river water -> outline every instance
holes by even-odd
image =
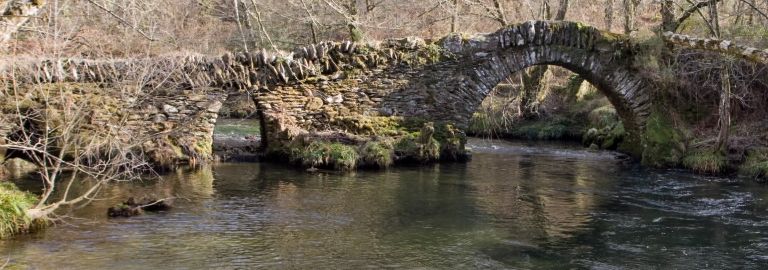
[[[571,146],[542,144],[533,145],[487,140],[472,140],[473,160],[465,164],[452,163],[418,167],[399,167],[383,171],[309,173],[273,163],[221,164],[195,171],[179,170],[156,181],[114,187],[101,194],[108,198],[72,213],[76,218],[42,232],[0,242],[0,258],[7,258],[12,269],[201,269],[217,268],[312,269],[415,268],[430,269],[682,269],[764,268],[768,262],[768,187],[721,178],[697,176],[677,170],[651,170],[623,162],[612,152],[592,152]],[[106,219],[106,208],[131,194],[179,197],[172,211],[126,219]]]

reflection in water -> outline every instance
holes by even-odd
[[[531,146],[494,141],[471,141],[476,154],[469,164],[441,164],[424,167],[401,167],[382,172],[330,173],[311,174],[274,164],[222,164],[199,170],[179,170],[151,182],[126,184],[103,191],[106,199],[74,212],[80,218],[41,233],[0,242],[0,255],[10,255],[12,265],[21,268],[109,268],[132,269],[177,268],[361,268],[366,267],[464,269],[469,268],[591,268],[602,269],[646,267],[687,269],[736,267],[753,268],[768,263],[768,218],[765,187],[732,183],[724,179],[698,177],[675,171],[648,171],[633,165],[621,165],[611,153],[544,145]],[[178,197],[173,211],[127,219],[105,219],[106,208],[128,196]]]

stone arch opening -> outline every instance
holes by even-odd
[[[488,97],[492,89],[499,85],[505,78],[529,68],[539,66],[555,66],[563,68],[577,74],[586,81],[595,86],[598,91],[607,97],[611,104],[615,108],[626,128],[634,132],[638,131],[643,128],[642,118],[645,114],[647,99],[641,102],[632,100],[627,98],[625,89],[629,88],[636,93],[642,82],[628,71],[621,68],[614,69],[608,74],[601,74],[587,68],[603,65],[596,61],[600,56],[583,56],[578,60],[581,64],[548,58],[538,58],[539,51],[544,48],[529,48],[529,49],[517,51],[507,55],[502,54],[489,59],[487,63],[483,63],[475,70],[481,70],[480,74],[487,74],[483,77],[475,75],[473,79],[484,82],[474,91],[479,95],[478,101],[470,107],[477,111],[483,99]],[[522,59],[524,65],[520,65],[520,59]]]
[[[608,39],[607,35],[593,28],[584,29],[574,23],[549,24],[545,22],[532,22],[504,29],[483,38],[486,44],[463,49],[465,60],[471,68],[464,70],[459,91],[474,96],[464,107],[464,116],[471,116],[496,86],[511,75],[531,67],[546,65],[561,67],[577,74],[593,85],[606,96],[616,110],[630,136],[638,135],[644,126],[644,121],[650,110],[649,98],[645,81],[634,72],[627,67],[632,58],[623,55],[618,41]],[[504,41],[515,34],[520,41]],[[520,37],[519,32],[525,32],[528,37]]]
[[[543,65],[529,68],[515,73],[498,84],[483,100],[473,115],[467,131],[468,135],[482,137],[501,137],[546,140],[567,140],[584,141],[587,146],[595,142],[599,148],[615,149],[623,137],[624,128],[613,105],[602,92],[580,75],[568,69],[557,66]],[[541,76],[541,84],[536,86],[533,82]],[[587,137],[593,128],[596,134]]]
[[[639,137],[650,112],[650,85],[632,66],[633,57],[631,43],[628,37],[604,32],[592,27],[573,22],[532,21],[503,28],[493,33],[480,35],[467,38],[460,35],[448,36],[440,41],[442,47],[457,57],[453,63],[455,71],[445,84],[454,86],[449,91],[435,90],[440,92],[433,112],[440,116],[436,119],[444,119],[466,128],[471,117],[493,88],[512,74],[530,67],[545,65],[559,66],[580,75],[599,89],[616,109],[630,136]]]
[[[265,133],[266,122],[264,118],[264,114],[257,105],[257,102],[250,92],[240,92],[230,93],[227,97],[218,113],[218,117],[213,132],[212,150],[214,155],[218,160],[227,161],[257,161],[260,156],[266,148],[267,143]]]

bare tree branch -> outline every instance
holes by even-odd
[[[97,3],[93,0],[85,0],[88,2],[109,14],[109,15],[113,17],[136,32],[138,33],[145,38],[150,41],[158,41],[154,38],[148,35],[143,31],[126,20],[113,12],[104,6]]]
[[[673,31],[676,32],[683,23],[695,13],[700,11],[700,9],[707,7],[712,4],[714,4],[721,1],[722,0],[716,0],[712,1],[708,0],[704,0],[696,3],[694,3],[687,9],[686,9],[676,21],[674,25]]]

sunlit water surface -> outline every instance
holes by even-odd
[[[367,268],[494,269],[560,269],[564,268],[611,269],[690,269],[759,268],[768,266],[768,187],[718,178],[697,176],[675,170],[651,170],[623,163],[611,152],[593,152],[563,145],[536,145],[472,139],[473,160],[466,164],[451,163],[419,167],[399,167],[385,171],[365,171],[353,173],[310,173],[277,164],[222,164],[196,171],[179,171],[166,176],[158,183],[140,183],[111,188],[104,195],[110,198],[74,212],[77,218],[43,232],[0,242],[0,256],[9,259],[10,268],[55,269],[177,269],[240,268],[356,269]],[[172,211],[126,219],[106,219],[106,208],[131,195],[179,196]]]

